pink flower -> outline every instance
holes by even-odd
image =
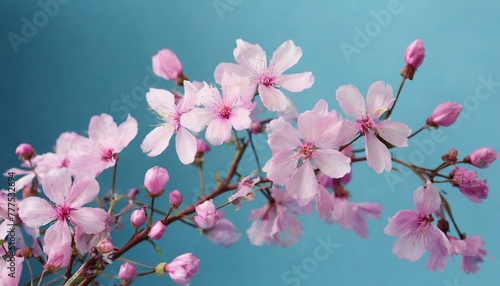
[[[260,181],[260,177],[255,175],[256,174],[253,174],[246,177],[239,183],[238,187],[237,192],[236,192],[228,198],[228,201],[235,205],[237,211],[238,210],[239,210],[241,206],[243,200],[251,201],[255,198],[255,194],[252,189],[254,185],[258,183]]]
[[[182,85],[184,80],[187,80],[183,73],[181,63],[175,53],[168,49],[161,49],[156,55],[152,57],[153,70],[156,75],[167,80],[174,80],[177,85]]]
[[[210,199],[196,206],[195,205],[196,214],[193,218],[193,220],[201,229],[206,230],[211,229],[216,223],[219,217],[212,199]]]
[[[389,219],[389,224],[384,228],[384,232],[389,236],[400,235],[393,248],[393,253],[399,257],[413,261],[418,260],[426,250],[430,251],[431,255],[443,256],[448,254],[451,250],[451,246],[446,236],[442,231],[432,224],[433,219],[432,214],[440,208],[441,204],[441,198],[436,188],[428,181],[424,187],[420,187],[415,191],[413,199],[416,206],[416,210],[405,210],[399,211],[396,215]],[[431,268],[430,263],[427,268]]]
[[[138,129],[137,121],[129,115],[126,121],[118,126],[110,115],[104,113],[99,116],[92,116],[88,130],[89,138],[80,142],[76,148],[74,156],[70,157],[73,172],[78,175],[98,175],[104,170],[116,164],[116,155],[124,149],[132,140],[136,136]]]
[[[152,197],[157,197],[161,196],[163,192],[166,185],[170,178],[167,170],[161,167],[156,166],[151,168],[147,171],[145,175],[144,184],[147,190]]]
[[[314,82],[314,78],[311,72],[307,72],[296,74],[283,75],[284,72],[298,62],[302,55],[302,50],[295,45],[293,41],[289,40],[285,42],[275,51],[268,67],[266,54],[258,44],[252,44],[239,39],[236,41],[237,45],[234,51],[234,55],[235,59],[238,64],[226,63],[222,63],[218,65],[214,74],[216,82],[220,83],[224,73],[236,73],[251,80],[253,90],[257,89],[264,106],[271,111],[283,111],[287,106],[287,98],[279,88],[294,92],[299,92],[312,86]]]
[[[207,85],[199,90],[200,103],[205,107],[201,108],[195,108],[185,114],[181,119],[181,124],[187,128],[195,132],[201,132],[207,125],[206,138],[212,145],[220,145],[225,142],[229,142],[232,135],[232,127],[236,130],[241,130],[249,128],[251,124],[250,113],[254,106],[251,102],[253,94],[249,87],[249,80],[234,74],[224,74],[222,81],[222,96],[216,88],[211,88]]]
[[[167,229],[167,226],[162,223],[161,221],[157,221],[156,223],[152,225],[150,231],[149,229],[148,237],[154,240],[157,240],[162,238],[164,234]]]
[[[109,239],[104,239],[106,240],[102,240],[98,243],[96,249],[97,247],[98,252],[103,253],[108,253],[116,250],[119,249],[115,247]]]
[[[254,220],[251,226],[247,231],[248,238],[253,245],[261,246],[265,243],[273,246],[279,244],[286,247],[299,241],[299,237],[303,230],[300,222],[293,208],[297,207],[295,204],[293,199],[286,193],[274,186],[271,190],[271,195],[274,200],[274,203],[268,203],[262,208],[252,210],[249,219]]]
[[[169,193],[169,203],[171,208],[178,208],[181,204],[183,200],[182,194],[177,190],[175,190]]]
[[[146,222],[147,216],[144,208],[140,208],[142,209],[134,210],[131,214],[130,219],[131,223],[134,228],[138,228],[140,227]]]
[[[318,184],[314,173],[316,169],[331,177],[336,178],[342,177],[350,171],[350,158],[334,149],[347,142],[341,133],[342,129],[342,120],[338,118],[336,114],[323,115],[313,110],[300,114],[298,118],[298,131],[288,122],[281,118],[273,120],[269,123],[268,128],[271,132],[269,136],[268,143],[272,151],[272,157],[265,165],[263,169],[270,180],[277,184],[285,186],[290,195],[303,205],[313,201],[318,191]]]
[[[44,252],[50,257],[46,264],[59,268],[68,266],[71,253],[72,230],[68,224],[69,223],[76,227],[81,227],[83,232],[87,234],[96,234],[104,230],[109,216],[103,209],[87,207],[81,207],[85,204],[94,200],[99,191],[99,186],[97,180],[90,178],[85,178],[77,179],[72,183],[71,173],[65,168],[51,170],[43,176],[42,184],[45,195],[54,203],[51,204],[38,197],[30,197],[23,200],[19,203],[19,216],[27,226],[34,228],[42,226],[55,221],[47,230],[45,234],[45,240]]]
[[[484,248],[484,242],[478,234],[474,236],[469,236],[463,240],[466,244],[466,248],[463,254],[462,265],[462,270],[467,273],[476,273],[479,269],[479,263],[483,262],[483,258],[486,257],[487,253]]]
[[[450,172],[450,176],[452,179],[452,184],[458,187],[461,192],[470,200],[476,203],[481,203],[482,199],[486,199],[488,195],[489,189],[486,183],[485,179],[479,179],[477,172],[468,170],[462,167],[456,167]]]
[[[172,262],[165,265],[164,271],[168,273],[172,280],[176,283],[180,285],[189,285],[191,279],[197,274],[198,270],[199,263],[199,259],[191,253],[186,253],[175,258]]]
[[[378,120],[380,116],[391,108],[394,102],[392,87],[378,80],[369,87],[366,101],[356,87],[352,85],[346,85],[339,87],[336,93],[336,97],[345,113],[355,118],[356,122],[345,121],[343,132],[348,133],[354,136],[356,132],[365,137],[367,164],[371,167],[378,173],[385,171],[390,171],[392,167],[391,155],[386,145],[376,137],[379,136],[386,141],[391,144],[398,147],[407,147],[407,137],[411,134],[411,129],[403,123],[396,122],[392,122],[388,119],[381,121]]]
[[[457,119],[459,115],[462,110],[463,106],[460,104],[452,102],[445,102],[440,104],[436,107],[432,113],[432,115],[428,118],[426,123],[431,126],[444,126],[444,127],[452,125]]]
[[[241,236],[234,225],[230,220],[226,219],[224,214],[222,211],[218,211],[218,216],[219,218],[214,226],[210,229],[204,232],[209,240],[218,245],[221,245],[225,247],[228,247],[237,241]]]
[[[23,160],[28,160],[32,159],[35,155],[35,152],[33,148],[30,144],[23,143],[18,146],[15,151],[16,155],[17,155]]]
[[[489,167],[491,163],[495,161],[498,157],[498,155],[496,151],[492,148],[487,147],[483,147],[474,151],[468,156],[463,160],[468,163],[469,163],[474,166],[480,168],[485,168]]]
[[[186,82],[184,86],[185,90],[185,95],[177,103],[174,95],[168,91],[159,89],[151,88],[146,95],[146,99],[151,109],[160,116],[161,124],[154,129],[146,136],[141,145],[141,150],[151,157],[159,156],[169,145],[171,137],[176,133],[176,151],[180,161],[184,164],[189,164],[193,162],[195,158],[197,144],[196,139],[191,133],[184,128],[184,124],[181,123],[181,119],[187,112],[193,108],[196,102],[196,95],[197,89],[193,83]]]
[[[121,280],[122,284],[127,285],[131,284],[137,277],[137,271],[134,265],[128,262],[124,262],[120,267],[118,274],[118,276]]]
[[[415,72],[423,62],[425,57],[425,48],[421,39],[417,39],[408,46],[405,51],[404,56],[404,60],[407,66],[401,71],[401,75],[408,78],[412,80]]]

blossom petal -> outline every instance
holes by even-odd
[[[95,234],[99,233],[105,230],[106,222],[108,220],[109,216],[105,210],[98,208],[85,207],[80,209],[71,211],[70,217],[73,224],[75,224],[81,227],[85,233],[90,234],[90,233]]]
[[[216,83],[222,85],[222,78],[224,73],[228,73],[229,74],[233,73],[246,78],[251,79],[255,87],[256,80],[255,82],[254,78],[254,74],[252,73],[244,66],[238,64],[230,63],[223,63],[225,62],[218,64],[214,72],[214,76]]]
[[[417,235],[403,235],[398,239],[394,245],[393,249],[393,253],[400,258],[407,259],[411,261],[415,261],[419,259],[424,253],[426,249],[424,239]]]
[[[288,40],[281,44],[275,51],[271,60],[269,70],[273,75],[277,75],[282,74],[286,70],[295,65],[300,59],[302,55],[302,51],[301,48],[296,46],[292,40]]]
[[[418,211],[421,215],[428,215],[433,213],[440,208],[441,204],[441,199],[439,194],[437,190],[434,185],[428,181],[424,187],[419,187],[414,193],[413,199],[415,204]]]
[[[258,90],[260,96],[263,104],[265,107],[271,111],[284,111],[287,105],[287,99],[284,93],[277,89],[271,86],[267,87],[263,85],[259,85]]]
[[[301,145],[298,132],[291,124],[280,117],[280,118],[272,120],[268,125],[268,129],[271,133],[268,140],[268,144],[272,149],[287,150],[291,151]]]
[[[236,131],[237,130],[241,130],[249,128],[252,122],[251,118],[250,117],[251,110],[244,108],[240,107],[236,107],[238,108],[233,109],[230,115],[229,120]]]
[[[402,210],[397,213],[392,217],[387,221],[389,221],[388,225],[384,229],[384,233],[390,236],[401,235],[406,235],[414,230],[418,227],[419,213],[413,210]]]
[[[366,115],[366,110],[365,101],[363,97],[357,88],[353,85],[344,85],[339,87],[336,92],[336,98],[344,112],[348,115],[358,119],[365,115]]]
[[[56,214],[53,207],[45,200],[38,197],[28,197],[19,202],[19,208],[18,212],[19,216],[28,227],[35,228],[44,225],[56,219]]]
[[[368,90],[367,99],[366,97],[367,113],[371,119],[378,119],[382,114],[391,108],[394,102],[393,94],[393,90],[391,86],[381,81],[377,81],[371,85]]]
[[[236,42],[237,46],[234,50],[233,53],[236,61],[247,69],[256,74],[266,69],[267,65],[267,57],[265,51],[257,44],[252,44],[244,41],[239,38]]]
[[[64,199],[70,190],[71,189],[72,181],[71,175],[67,168],[63,168],[59,169],[55,168],[45,174],[42,179],[42,184],[44,192],[50,200],[58,205],[63,205],[65,200]]]
[[[167,114],[175,114],[175,99],[174,95],[170,92],[162,89],[150,88],[148,93],[146,95],[146,100],[150,108],[160,115]]]
[[[69,205],[74,209],[80,209],[83,205],[92,201],[96,198],[99,192],[99,186],[98,182],[94,179],[86,178],[82,178],[74,181],[73,185],[67,195],[65,199],[65,203]]]
[[[390,122],[389,120],[385,120],[376,125],[377,130],[382,138],[389,143],[398,147],[407,147],[408,136],[411,134],[411,129],[406,125],[402,123],[398,122]]]
[[[369,133],[365,135],[366,145],[366,152],[367,162],[368,166],[372,167],[377,173],[382,173],[384,169],[385,171],[389,172],[392,168],[391,155],[388,149],[374,134]]]
[[[206,139],[213,145],[220,145],[225,142],[229,142],[231,138],[231,133],[232,127],[230,121],[226,119],[217,118],[209,123],[208,127],[206,131]]]
[[[427,264],[427,268],[432,271],[443,270],[448,262],[449,254],[452,248],[450,243],[448,239],[444,233],[439,229],[432,225],[427,228],[425,238],[425,244],[430,253],[429,259]]]
[[[317,206],[318,210],[318,214],[320,217],[320,219],[328,223],[328,224],[332,224],[334,220],[332,214],[332,212],[334,208],[334,206],[332,198],[326,189],[320,183],[318,187]]]
[[[263,171],[267,172],[267,177],[275,183],[282,185],[284,185],[287,181],[290,176],[295,170],[297,166],[297,159],[294,151],[290,150],[291,151],[279,151],[273,154],[272,158],[266,162],[265,166],[263,167]]]
[[[171,138],[174,132],[174,128],[170,125],[166,124],[154,128],[151,132],[147,134],[142,143],[140,147],[145,154],[146,152],[148,157],[153,157],[160,155],[168,146]]]
[[[306,89],[311,87],[314,83],[315,79],[311,72],[303,72],[305,73],[290,74],[286,75],[282,75],[275,83],[281,87],[291,92],[300,92]]]
[[[72,252],[71,246],[71,242],[72,238],[71,231],[65,220],[57,220],[53,225],[48,228],[45,234],[44,239],[45,244],[43,248],[44,252],[48,255],[48,259],[47,264],[55,267],[62,268],[68,266],[69,264]]]
[[[117,153],[121,152],[135,137],[138,131],[138,124],[136,120],[129,114],[125,122],[121,123],[118,127],[117,133],[113,137],[114,144],[115,148],[114,152]]]
[[[304,205],[315,199],[315,197],[318,191],[318,185],[314,171],[309,160],[305,160],[301,166],[292,174],[286,183],[285,186],[287,190],[293,198],[295,198],[300,205]]]
[[[328,149],[319,149],[315,151],[316,156],[314,158],[315,165],[319,168],[321,172],[328,176],[332,178],[340,178],[342,177],[351,171],[350,163],[351,159],[340,152],[336,150]]]
[[[91,141],[97,144],[100,144],[107,147],[110,146],[114,146],[114,140],[110,134],[114,134],[117,132],[118,128],[117,124],[114,122],[113,117],[104,113],[99,116],[93,116],[89,124],[88,134]]]
[[[211,109],[207,108],[194,108],[194,109],[186,113],[181,116],[181,125],[195,132],[199,132],[203,130],[210,122],[216,118],[215,114]]]
[[[183,128],[180,128],[176,136],[176,151],[178,156],[180,160],[183,164],[189,164],[194,161],[197,149],[196,138],[190,132]]]

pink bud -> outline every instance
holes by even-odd
[[[170,263],[165,265],[165,272],[169,273],[169,275],[174,282],[181,285],[189,285],[190,281],[198,271],[199,263],[199,259],[191,253],[187,253],[177,257]]]
[[[489,189],[484,179],[479,179],[477,173],[473,171],[470,171],[465,168],[460,167],[456,167],[450,172],[450,176],[452,179],[452,184],[458,187],[462,194],[466,196],[470,200],[476,203],[480,203],[482,199],[486,199],[488,195]]]
[[[171,208],[178,208],[182,202],[183,198],[181,194],[178,190],[173,190],[175,191],[170,192],[169,197],[169,203]]]
[[[151,228],[148,234],[148,237],[154,240],[156,240],[161,239],[166,230],[167,230],[167,226],[164,225],[161,221],[157,221]]]
[[[153,70],[156,75],[167,80],[174,80],[177,85],[183,85],[183,81],[188,79],[183,75],[182,67],[181,63],[176,55],[171,50],[165,49],[161,49],[156,55],[152,57]]]
[[[457,119],[459,115],[462,110],[463,106],[460,104],[452,102],[445,102],[440,104],[436,107],[432,113],[432,115],[428,118],[426,124],[437,127],[438,126],[449,126],[454,123]]]
[[[409,65],[413,66],[416,71],[423,62],[425,57],[425,48],[422,40],[418,39],[414,41],[406,48],[404,55],[404,60],[407,65]]]
[[[258,134],[263,132],[262,124],[258,121],[253,121],[251,124],[249,129],[252,134]]]
[[[492,148],[487,147],[483,147],[474,151],[468,156],[464,159],[465,162],[479,168],[485,168],[489,167],[491,163],[495,161],[498,157],[498,155],[496,151]]]
[[[213,205],[213,200],[211,199],[195,207],[196,213],[196,214],[193,219],[196,224],[201,228],[205,230],[207,230],[213,227],[217,221],[218,219],[218,215],[214,203]]]
[[[130,220],[133,227],[134,225],[134,228],[138,228],[144,224],[146,222],[147,216],[144,208],[136,210],[135,210],[131,213]]]
[[[17,155],[23,160],[28,160],[32,159],[35,155],[35,154],[34,150],[30,144],[22,143],[16,148],[15,153]]]
[[[421,39],[417,39],[408,46],[405,51],[404,56],[404,60],[406,64],[405,68],[401,72],[402,76],[411,80],[413,79],[414,74],[420,65],[422,64],[425,57],[425,48]]]
[[[137,277],[137,271],[135,267],[131,263],[127,262],[126,262],[120,266],[120,269],[118,273],[118,277],[120,278],[123,285],[128,285],[132,283]]]
[[[204,140],[198,138],[196,141],[197,145],[197,153],[201,153],[201,155],[202,155],[207,152],[210,151],[211,148],[210,147]]]
[[[106,239],[104,240],[103,240],[97,244],[97,247],[96,247],[99,253],[107,253],[117,249],[112,243],[110,240]]]
[[[146,176],[145,174],[144,184],[146,188],[152,197],[158,197],[162,195],[165,186],[169,180],[169,175],[166,169],[156,166],[147,171]]]

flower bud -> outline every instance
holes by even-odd
[[[156,240],[161,239],[167,228],[161,221],[157,221],[151,228],[148,234],[148,237],[154,240]]]
[[[120,269],[118,273],[118,277],[121,279],[121,283],[124,285],[130,285],[137,277],[137,271],[135,267],[131,263],[127,262],[126,262],[120,266]]]
[[[470,171],[465,168],[459,167],[455,167],[450,173],[450,177],[454,186],[458,187],[461,192],[471,201],[476,203],[480,203],[482,199],[486,199],[488,195],[489,189],[484,179],[479,179],[477,173],[473,171]]]
[[[264,131],[262,126],[261,122],[257,121],[253,121],[251,124],[249,129],[252,134],[258,134],[263,132]]]
[[[191,253],[186,253],[175,258],[172,262],[165,265],[164,271],[168,273],[172,280],[176,283],[182,285],[189,285],[190,281],[198,271],[199,263],[199,259]]]
[[[158,197],[162,195],[165,186],[169,180],[169,175],[166,169],[156,166],[147,171],[145,176],[144,183],[145,187],[152,197]]]
[[[454,123],[457,119],[459,115],[462,110],[463,106],[460,104],[452,102],[445,102],[440,104],[436,107],[432,113],[432,115],[428,118],[426,123],[431,126],[437,127],[440,126],[449,126]]]
[[[442,156],[442,161],[443,159],[444,163],[452,165],[456,163],[457,161],[458,151],[455,149],[450,149],[448,153]]]
[[[177,208],[181,205],[183,198],[181,194],[178,190],[175,190],[169,193],[169,203],[171,208]]]
[[[496,151],[492,148],[487,147],[483,147],[474,151],[468,156],[464,158],[464,162],[468,163],[476,167],[481,168],[485,168],[489,167],[491,163],[495,161],[498,157],[498,155]]]
[[[35,155],[35,151],[34,150],[30,144],[22,143],[16,148],[15,153],[17,155],[23,160],[28,160],[32,159]]]
[[[106,239],[99,242],[96,247],[98,252],[101,253],[108,253],[112,251],[117,249],[112,243],[110,240]]]
[[[176,55],[171,50],[165,49],[161,49],[156,55],[152,57],[153,70],[156,75],[167,80],[174,80],[177,85],[183,85],[184,80],[188,80],[183,73],[181,63]]]
[[[425,48],[421,39],[417,39],[408,46],[405,51],[404,56],[404,60],[406,64],[405,68],[401,72],[402,76],[412,80],[415,72],[422,63],[425,57]]]
[[[147,216],[144,208],[136,210],[135,210],[131,213],[130,220],[133,227],[134,225],[134,228],[138,228],[140,227],[146,222]]]
[[[207,230],[213,227],[217,221],[218,219],[218,214],[212,199],[211,199],[195,207],[196,213],[196,214],[193,219],[196,224],[201,228],[205,230]]]

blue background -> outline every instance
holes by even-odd
[[[85,135],[91,115],[109,113],[120,123],[129,111],[139,123],[139,134],[120,156],[117,189],[125,194],[129,188],[141,186],[146,169],[156,165],[166,167],[172,175],[167,190],[180,189],[188,203],[192,201],[199,187],[195,167],[180,164],[172,147],[158,157],[149,158],[141,153],[139,145],[156,122],[155,116],[148,111],[144,93],[150,86],[173,89],[173,84],[150,75],[151,58],[159,49],[170,48],[181,58],[185,73],[192,80],[213,82],[213,71],[219,62],[234,62],[232,53],[237,38],[261,45],[269,55],[285,40],[292,39],[303,51],[303,58],[289,72],[312,71],[316,79],[314,87],[298,94],[288,93],[301,112],[312,107],[321,98],[326,99],[332,108],[339,108],[334,96],[339,85],[353,83],[364,95],[371,82],[383,80],[397,89],[403,64],[402,55],[407,45],[417,38],[424,39],[427,55],[414,80],[406,84],[393,116],[393,121],[403,121],[416,131],[438,103],[450,100],[464,104],[463,116],[453,127],[442,129],[437,137],[426,131],[410,142],[410,149],[395,151],[396,156],[433,167],[439,164],[441,155],[454,147],[462,158],[478,147],[487,146],[500,150],[498,116],[500,85],[484,87],[481,78],[500,82],[499,52],[500,1],[399,1],[366,1],[230,0],[208,1],[61,1],[53,15],[47,16],[38,2],[1,0],[0,5],[0,150],[1,154],[0,171],[19,165],[14,149],[19,143],[30,142],[39,153],[50,152],[60,133],[71,130]],[[486,259],[478,274],[468,276],[460,271],[460,257],[453,258],[444,272],[430,272],[426,270],[427,255],[415,263],[399,259],[391,253],[396,237],[387,237],[382,230],[390,216],[402,209],[413,209],[412,193],[421,183],[413,176],[399,176],[398,183],[388,184],[388,175],[377,175],[362,162],[353,166],[353,181],[348,187],[354,201],[374,201],[384,205],[382,219],[368,221],[370,232],[369,239],[361,239],[352,231],[320,222],[315,214],[302,217],[304,232],[299,243],[288,248],[250,245],[245,231],[251,224],[247,217],[251,209],[261,207],[264,202],[261,197],[236,213],[231,206],[224,210],[235,223],[244,236],[229,249],[214,245],[195,230],[181,224],[172,224],[159,244],[163,250],[163,255],[157,255],[147,243],[124,256],[152,266],[186,252],[192,252],[201,259],[200,271],[193,280],[193,285],[361,285],[499,285],[500,232],[498,228],[499,166],[497,161],[491,168],[479,171],[480,177],[488,178],[490,197],[481,204],[474,204],[448,185],[443,185],[461,229],[470,235],[480,234],[486,243],[487,252],[496,259]],[[218,147],[207,154],[205,174],[207,189],[212,187],[213,170],[224,170],[232,147]],[[313,262],[314,250],[319,246],[318,239],[330,240],[339,245],[325,261]],[[26,42],[14,48],[8,38],[9,32],[23,37],[24,20],[38,24],[37,31],[25,31]],[[302,279],[286,280],[282,277],[296,265],[304,265],[311,271]],[[263,163],[270,157],[265,136],[261,135],[256,142]],[[152,275],[135,282],[174,285],[170,278]],[[111,170],[107,170],[98,178],[103,192],[110,187]],[[114,243],[119,246],[128,238],[129,229],[115,232]],[[255,168],[247,155],[241,171],[246,174]],[[340,48],[349,44],[357,51],[348,56]],[[121,264],[117,262],[107,268],[106,273],[115,274]],[[357,37],[360,30],[368,35],[362,43]],[[122,97],[128,95],[132,98],[128,106]],[[164,197],[157,205],[168,206]],[[221,196],[216,203],[224,202],[227,196]],[[377,21],[377,15],[391,15]]]

